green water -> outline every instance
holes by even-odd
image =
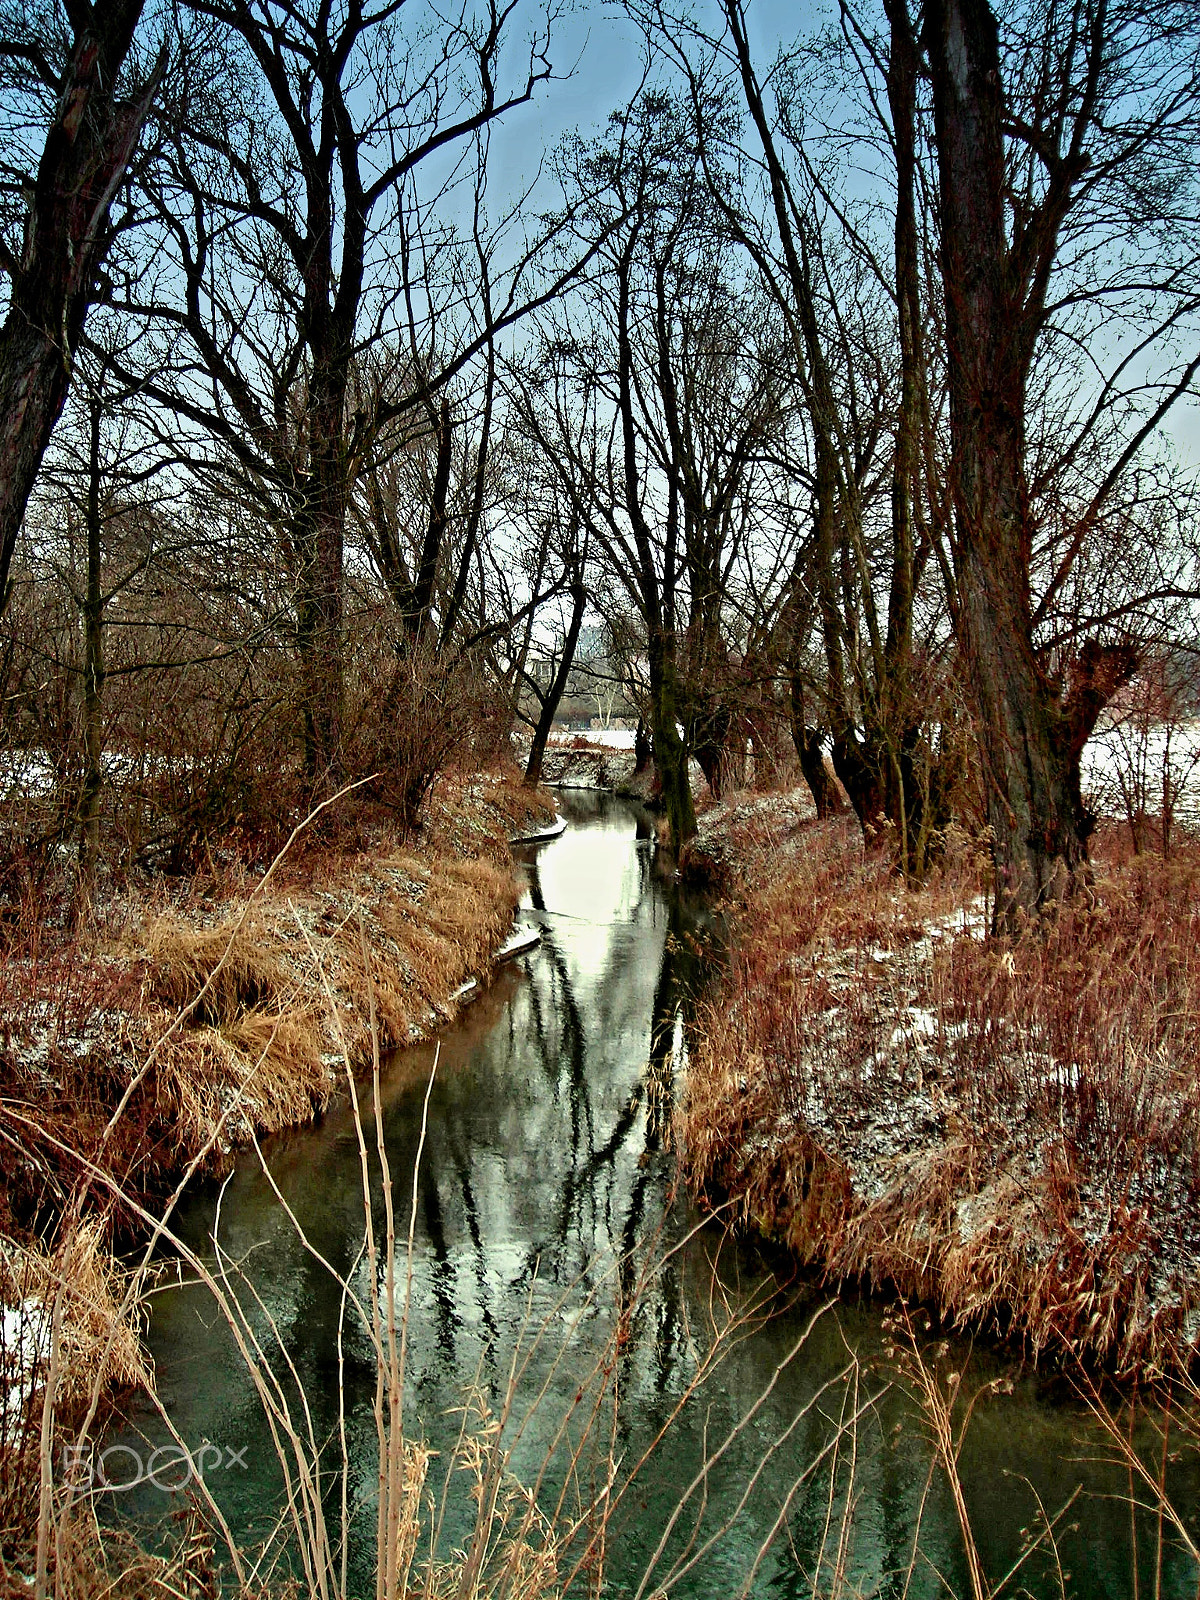
[[[516,1350],[528,1357],[507,1434],[514,1474],[551,1504],[565,1481],[576,1512],[597,1492],[610,1456],[625,1475],[680,1410],[613,1514],[605,1549],[606,1593],[708,1597],[830,1594],[840,1571],[850,1594],[930,1596],[971,1592],[959,1522],[885,1327],[886,1306],[841,1300],[809,1323],[828,1299],[813,1284],[784,1284],[763,1260],[699,1221],[674,1194],[669,1122],[682,1077],[694,997],[719,956],[717,930],[654,871],[649,820],[624,803],[581,793],[562,799],[573,826],[558,840],[528,851],[524,919],[543,928],[542,945],[506,972],[442,1039],[419,1166],[416,1159],[433,1046],[406,1051],[388,1067],[380,1100],[401,1231],[406,1234],[414,1172],[417,1197],[404,1390],[405,1431],[437,1449],[430,1482],[440,1486],[469,1391],[498,1414]],[[347,1441],[350,1593],[374,1594],[374,1356],[329,1267],[370,1304],[358,1138],[345,1106],[311,1130],[270,1141],[263,1154],[308,1247],[253,1157],[242,1160],[225,1190],[197,1193],[177,1220],[182,1237],[210,1262],[215,1225],[234,1288],[298,1417],[300,1387],[324,1455],[326,1508],[337,1524],[340,1427]],[[961,1456],[961,1477],[984,1573],[995,1584],[1018,1558],[1041,1505],[1051,1518],[1079,1491],[1050,1545],[1032,1555],[1005,1592],[1034,1594],[1069,1595],[1152,1595],[1160,1553],[1152,1516],[1131,1527],[1125,1471],[1109,1465],[1098,1427],[1061,1381],[1011,1368],[996,1352],[933,1345],[918,1326],[926,1359],[960,1372],[961,1395],[1006,1378],[1012,1389],[978,1401]],[[158,1292],[149,1337],[164,1407],[189,1446],[205,1449],[205,1479],[245,1549],[269,1535],[282,1499],[282,1474],[253,1384],[206,1287],[185,1283]],[[559,1428],[578,1444],[591,1391],[584,1376],[612,1351],[602,1425],[568,1474]],[[144,1406],[115,1442],[131,1453],[113,1460],[113,1481],[139,1475],[131,1464],[168,1438],[161,1420]],[[697,1391],[691,1393],[715,1324],[755,1303],[762,1311]],[[104,1496],[106,1511],[146,1521],[169,1511],[173,1497],[147,1482]],[[443,1553],[467,1537],[471,1521],[466,1475],[454,1474],[440,1536]],[[1162,1544],[1160,1594],[1196,1595],[1196,1567],[1169,1539]],[[1188,1515],[1200,1501],[1200,1474],[1188,1458],[1173,1466],[1172,1494]],[[652,1566],[670,1518],[704,1462],[749,1417],[710,1470]],[[384,1229],[376,1172],[372,1219]]]

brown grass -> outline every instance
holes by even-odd
[[[714,803],[707,790],[698,802],[698,833],[680,851],[679,869],[686,880],[718,892],[737,895],[760,877],[767,859],[777,861],[805,840],[815,813],[809,792],[806,788],[776,792],[740,791]]]
[[[249,1138],[312,1120],[340,1085],[340,1025],[359,1064],[369,1057],[369,989],[373,985],[382,1045],[387,1049],[423,1036],[455,1012],[454,992],[469,977],[484,974],[509,928],[517,896],[507,838],[522,827],[554,815],[550,798],[506,777],[440,780],[422,839],[401,841],[396,831],[355,811],[339,849],[327,835],[300,841],[262,891],[262,876],[237,865],[226,875],[177,884],[169,905],[161,882],[101,910],[93,924],[71,935],[44,922],[26,931],[0,968],[0,1233],[46,1229],[80,1174],[71,1152],[91,1152],[130,1083],[137,1089],[108,1142],[106,1161],[116,1189],[143,1197],[163,1195],[224,1117],[215,1161]],[[325,1004],[324,981],[330,983],[338,1019]]]
[[[83,1410],[94,1389],[152,1388],[152,1380],[141,1350],[138,1325],[121,1314],[124,1280],[108,1249],[103,1219],[93,1217],[75,1229],[68,1243],[51,1253],[36,1242],[0,1241],[0,1304],[5,1310],[7,1338],[0,1344],[0,1539],[0,1550],[13,1550],[28,1542],[37,1519],[40,1478],[39,1436],[44,1395],[50,1379],[50,1354],[55,1303],[58,1299],[59,1345],[54,1364],[55,1405],[60,1422]],[[5,1565],[0,1557],[0,1582],[5,1578]]]
[[[708,1014],[681,1130],[693,1184],[702,1196],[734,1196],[745,1218],[838,1278],[858,1278],[932,1303],[948,1321],[1021,1337],[1034,1350],[1085,1355],[1124,1371],[1154,1372],[1189,1360],[1200,1341],[1200,851],[1097,866],[1091,892],[1066,908],[1045,935],[1011,943],[984,937],[988,908],[973,899],[978,865],[965,850],[925,895],[913,894],[828,826],[809,830],[810,848],[760,869],[762,887],[747,889],[727,992]]]
[[[423,858],[394,849],[377,857],[329,862],[328,871],[285,894],[267,897],[244,922],[235,914],[209,930],[190,927],[179,917],[161,918],[150,927],[144,948],[147,989],[160,1006],[165,1036],[155,1077],[159,1105],[179,1128],[188,1151],[198,1148],[233,1097],[238,1108],[227,1133],[231,1144],[307,1121],[326,1107],[339,1082],[338,1050],[343,1032],[355,1065],[369,1060],[371,989],[383,1048],[405,1045],[454,1013],[453,992],[470,976],[486,972],[491,956],[508,932],[517,898],[512,873],[485,859]],[[338,1016],[335,1024],[324,1003],[321,971],[328,975]],[[171,1028],[171,1012],[182,1013],[182,1025]]]
[[[151,1225],[152,1209],[195,1163],[225,1161],[233,1145],[312,1118],[345,1080],[345,1064],[378,1063],[378,1047],[405,1043],[454,1014],[456,989],[470,976],[485,975],[510,926],[518,892],[506,839],[523,825],[554,815],[548,799],[508,780],[443,784],[433,806],[437,825],[418,843],[358,818],[340,849],[321,837],[264,876],[244,869],[181,886],[169,906],[160,887],[108,910],[70,937],[43,919],[12,941],[0,977],[4,1021],[0,1078],[0,1303],[23,1309],[31,1352],[22,1412],[0,1413],[0,1592],[26,1592],[26,1578],[8,1572],[3,1552],[29,1545],[30,1522],[44,1529],[47,1446],[39,1416],[43,1391],[56,1397],[45,1413],[56,1442],[78,1403],[94,1407],[106,1391],[146,1379],[134,1325],[122,1318],[111,1263],[112,1220],[140,1229]],[[56,1594],[215,1593],[211,1543],[201,1523],[170,1540],[172,1555],[162,1560],[100,1533],[86,1503],[65,1509],[55,1523],[49,1560]],[[119,1196],[116,1211],[68,1225],[69,1242],[54,1256],[35,1241],[78,1213],[93,1178],[98,1192]],[[40,1341],[52,1301],[63,1326],[45,1374]],[[8,1366],[17,1361],[20,1341],[0,1353]],[[422,1489],[420,1474],[413,1477],[413,1514]],[[38,1571],[45,1574],[43,1542],[38,1540]],[[70,1246],[69,1274],[59,1257]],[[102,1151],[103,1172],[90,1165]]]
[[[258,915],[239,922],[231,918],[212,928],[195,928],[177,914],[155,918],[141,940],[154,995],[166,1006],[173,1009],[193,1008],[189,1021],[219,1025],[232,1023],[248,1009],[276,1002],[286,987],[286,979],[272,949],[270,935]]]

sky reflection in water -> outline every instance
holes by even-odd
[[[405,1397],[405,1432],[423,1434],[448,1460],[469,1386],[498,1408],[515,1351],[543,1329],[523,1379],[518,1413],[544,1391],[514,1450],[513,1470],[531,1484],[582,1381],[610,1340],[649,1248],[664,1254],[696,1223],[683,1203],[668,1207],[675,1174],[667,1137],[693,1000],[717,937],[708,920],[655,874],[648,819],[620,802],[579,793],[562,799],[573,826],[558,840],[529,852],[522,918],[543,928],[542,945],[502,977],[443,1038],[420,1165]],[[944,1482],[930,1475],[925,1430],[893,1380],[879,1306],[843,1303],[827,1312],[709,1479],[700,1542],[727,1517],[755,1469],[766,1464],[741,1516],[671,1592],[721,1600],[737,1592],[786,1500],[781,1534],[753,1578],[754,1595],[810,1596],[817,1552],[827,1550],[819,1591],[829,1593],[850,1469],[854,1482],[844,1561],[856,1593],[902,1595],[921,1503],[921,1547],[907,1592],[915,1597],[969,1592],[958,1527]],[[339,1107],[316,1128],[269,1142],[270,1169],[314,1247],[306,1252],[254,1160],[243,1160],[219,1203],[222,1248],[254,1285],[263,1309],[241,1293],[255,1327],[274,1321],[335,1466],[341,1293],[313,1251],[348,1278],[368,1304],[358,1144],[349,1108]],[[1038,1494],[1052,1513],[1080,1482],[1088,1486],[1060,1543],[1072,1594],[1132,1595],[1128,1514],[1092,1494],[1122,1490],[1125,1476],[1094,1463],[1098,1442],[1083,1413],[1028,1377],[978,1408],[963,1456],[963,1473],[984,1567],[995,1580],[1015,1561]],[[267,1533],[279,1504],[280,1473],[251,1384],[205,1289],[191,1285],[159,1296],[150,1335],[162,1399],[184,1439],[244,1450],[248,1466],[209,1480],[234,1531],[248,1542]],[[708,1227],[669,1257],[637,1301],[615,1371],[621,1402],[613,1446],[626,1469],[641,1457],[694,1378],[716,1304],[741,1305],[764,1285],[764,1264]],[[704,1457],[754,1406],[822,1298],[804,1286],[774,1300],[787,1305],[731,1350],[701,1393],[689,1402],[623,1502],[608,1548],[609,1593],[634,1593],[680,1494]],[[352,1590],[373,1590],[374,1364],[367,1336],[346,1324],[343,1379],[352,1472]],[[400,1232],[405,1230],[433,1046],[404,1051],[387,1071],[382,1105]],[[216,1193],[190,1200],[179,1231],[210,1258]],[[469,1508],[461,1473],[443,1532],[443,1549],[466,1536]],[[1035,1596],[1058,1593],[1051,1559],[1038,1556],[1022,1569],[1021,1581]],[[1196,1572],[1182,1556],[1167,1557],[1163,1594],[1195,1594]],[[144,1488],[120,1496],[120,1510],[148,1519],[162,1514],[163,1496]],[[967,1364],[964,1391],[1001,1373],[998,1357],[976,1351]],[[655,1580],[661,1582],[696,1521],[684,1517]],[[860,1411],[855,1437],[831,1448],[838,1420]],[[1153,1580],[1150,1523],[1140,1537],[1144,1586]],[[166,1438],[160,1422],[144,1414],[134,1419],[153,1443]],[[543,1501],[562,1481],[561,1460],[545,1474]]]

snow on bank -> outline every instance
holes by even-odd
[[[567,730],[555,730],[549,737],[548,748],[568,748],[575,742],[582,739],[588,744],[614,750],[633,751],[637,730],[621,728],[596,729],[592,728],[578,733]]]
[[[1147,861],[1097,873],[1097,904],[1069,908],[1046,939],[1011,948],[988,940],[989,909],[972,862],[919,894],[903,889],[880,862],[864,861],[855,831],[830,823],[797,827],[784,805],[761,806],[754,825],[739,838],[737,805],[710,820],[708,850],[735,862],[739,926],[728,989],[707,1017],[705,1041],[695,1055],[681,1131],[688,1173],[700,1197],[732,1200],[744,1219],[838,1279],[864,1280],[935,1304],[948,1320],[1026,1339],[1035,1350],[1091,1356],[1126,1372],[1154,1373],[1189,1357],[1200,1345],[1200,1187],[1192,1155],[1200,1140],[1200,1062],[1186,1018],[1195,1013],[1200,973],[1200,863]]]
[[[563,736],[548,743],[543,759],[542,781],[554,787],[611,791],[626,785],[634,775],[631,734],[628,745],[614,741],[620,730],[613,730],[614,742],[593,734]]]
[[[49,1361],[52,1327],[48,1310],[36,1299],[24,1298],[17,1305],[0,1307],[0,1371],[3,1390],[3,1409],[8,1416],[19,1418],[40,1379],[39,1372]]]

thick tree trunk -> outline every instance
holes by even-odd
[[[841,803],[836,784],[825,765],[822,730],[807,724],[804,717],[803,691],[798,682],[798,674],[794,674],[792,681],[792,735],[802,773],[809,788],[818,819],[825,819],[841,809]]]
[[[921,427],[925,404],[925,371],[920,292],[919,236],[915,208],[916,154],[916,89],[919,58],[907,0],[884,0],[890,30],[887,89],[894,139],[897,191],[894,225],[894,261],[901,388],[896,420],[891,501],[892,561],[882,675],[878,686],[879,718],[879,762],[884,811],[894,827],[898,864],[907,878],[921,878],[925,869],[927,832],[923,790],[915,769],[914,755],[922,739],[922,714],[914,704],[912,626],[918,572],[916,527],[919,489]]]
[[[18,305],[15,290],[13,304],[0,337],[0,562],[0,612],[7,603],[10,591],[10,567],[23,516],[49,437],[65,403],[70,377],[70,352],[63,349],[63,341],[30,321],[28,313]]]
[[[110,241],[109,214],[166,64],[163,53],[144,91],[133,103],[116,103],[113,90],[142,10],[143,0],[96,0],[87,26],[78,31],[61,85],[58,106],[46,140],[31,201],[21,259],[11,273],[11,302],[0,337],[0,612],[8,600],[11,563],[24,511],[52,431],[63,409],[71,380],[73,361],[99,266]]]
[[[725,791],[729,767],[729,741],[733,721],[729,708],[714,698],[708,706],[694,721],[692,740],[693,753],[715,799],[720,799]]]
[[[1025,469],[1025,384],[1037,326],[1011,282],[1005,224],[1004,102],[996,21],[987,0],[931,0],[927,21],[939,171],[956,539],[957,632],[978,717],[995,865],[996,927],[1016,932],[1023,921],[1068,894],[1085,864],[1089,820],[1079,799],[1078,752],[1072,753],[1071,716],[1034,654],[1030,590],[1031,529]]]
[[[79,818],[79,909],[83,910],[91,899],[99,850],[100,816],[103,775],[102,703],[105,669],[103,644],[102,533],[100,498],[100,398],[92,400],[89,447],[89,476],[86,521],[87,551],[87,576],[83,614],[85,650],[83,720],[84,769]]]
[[[334,788],[342,775],[344,694],[343,604],[344,533],[349,491],[343,425],[347,367],[338,368],[334,357],[321,364],[326,369],[309,384],[309,491],[297,542],[303,554],[298,586],[298,606],[306,767],[318,790]]]
[[[651,634],[648,652],[654,755],[662,791],[662,800],[670,830],[671,847],[676,854],[697,831],[694,803],[690,784],[688,746],[679,731],[679,708],[673,656],[674,641],[656,631]]]

